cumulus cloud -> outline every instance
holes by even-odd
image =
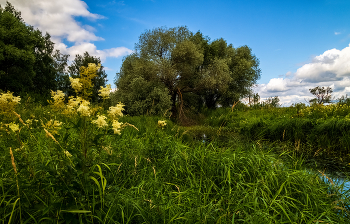
[[[102,50],[98,50],[96,46],[94,44],[90,43],[80,43],[69,48],[65,45],[61,43],[61,44],[57,46],[57,50],[58,48],[62,53],[66,54],[70,54],[70,60],[74,59],[76,54],[81,54],[86,51],[90,54],[101,58],[102,63],[108,57],[120,57],[126,55],[131,54],[133,51],[125,47],[120,47]]]
[[[17,10],[21,11],[22,17],[26,23],[35,27],[42,31],[47,32],[51,35],[56,37],[65,38],[71,42],[93,41],[102,40],[104,39],[100,37],[97,37],[94,33],[83,27],[75,21],[74,17],[83,17],[95,20],[103,18],[101,15],[91,13],[87,10],[87,6],[85,2],[78,0],[62,0],[58,1],[52,0],[12,0],[11,3]],[[7,1],[3,0],[0,0],[1,5],[5,5]]]
[[[295,74],[295,77],[302,79],[308,82],[312,82],[316,83],[322,81],[337,81],[341,80],[345,77],[350,76],[350,63],[349,65],[350,57],[350,45],[342,50],[333,49],[325,51],[322,55],[316,56],[310,63],[306,64],[297,70]]]
[[[284,78],[273,78],[266,84],[260,84],[255,87],[254,91],[258,93],[263,100],[269,97],[279,96],[280,99],[284,106],[288,106],[294,103],[301,102],[305,103],[314,97],[309,93],[309,89],[319,86],[330,86],[334,90],[333,95],[335,99],[347,94],[348,96],[350,93],[350,45],[342,50],[333,49],[325,51],[323,54],[316,56],[308,63],[300,67],[295,73],[289,72],[286,73]]]
[[[47,32],[52,36],[51,40],[55,43],[55,48],[58,49],[63,53],[72,55],[70,59],[77,54],[83,54],[86,50],[92,55],[101,57],[102,62],[107,57],[120,57],[133,51],[123,47],[101,50],[97,50],[95,45],[90,42],[104,40],[103,38],[95,35],[96,29],[91,26],[78,23],[75,19],[75,17],[83,17],[93,21],[104,18],[104,16],[89,12],[87,4],[83,1],[79,0],[62,0],[58,1],[54,0],[11,0],[11,4],[15,7],[15,9],[21,12],[22,17],[27,24],[31,25],[40,30],[44,33]],[[69,47],[63,43],[63,39],[70,42],[75,46]],[[7,0],[0,0],[0,5],[5,6]]]
[[[270,92],[280,92],[288,90],[286,80],[287,82],[287,79],[279,78],[274,78],[269,81],[269,82],[266,86],[266,90]]]

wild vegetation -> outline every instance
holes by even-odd
[[[247,46],[235,48],[222,39],[211,42],[199,32],[194,35],[184,27],[168,29],[162,28],[144,32],[136,46],[136,53],[125,58],[117,83],[118,91],[111,95],[111,86],[104,83],[105,74],[99,59],[89,55],[78,56],[66,73],[67,55],[37,50],[33,47],[41,34],[25,24],[9,2],[3,10],[0,6],[0,27],[4,34],[0,39],[8,48],[1,52],[0,64],[13,60],[6,69],[0,71],[0,143],[0,223],[231,223],[349,223],[349,191],[344,191],[344,185],[334,184],[322,170],[322,177],[311,169],[305,169],[305,155],[312,157],[327,155],[346,164],[349,145],[348,127],[350,104],[346,97],[337,104],[325,106],[318,100],[310,108],[300,103],[287,108],[278,108],[279,98],[273,97],[260,104],[258,94],[253,94],[251,88],[260,74],[258,61]],[[23,56],[9,57],[10,52],[23,52],[22,46],[27,50],[29,66],[23,74],[31,85],[23,92],[20,85],[24,86],[23,80],[14,78],[24,62],[20,60]],[[35,70],[35,63],[49,66],[51,73],[47,77],[53,85],[36,90],[41,69]],[[26,33],[28,38],[35,34],[39,37],[29,44],[21,45],[10,38],[13,31]],[[249,107],[237,101],[245,96],[251,96],[254,104]],[[315,90],[315,96],[329,93],[320,88]],[[37,94],[47,94],[50,100],[46,101]],[[51,62],[45,65],[43,58]],[[48,35],[45,43],[50,44]],[[38,52],[46,52],[44,57]],[[215,108],[220,103],[223,107]]]
[[[350,159],[349,155],[350,143],[350,136],[348,131],[350,128],[350,102],[349,98],[344,97],[337,103],[327,105],[315,103],[309,106],[302,103],[298,103],[291,106],[278,108],[270,104],[263,103],[247,107],[244,105],[237,105],[233,111],[231,108],[220,108],[207,114],[207,119],[202,124],[207,126],[220,128],[229,132],[239,133],[247,139],[262,142],[268,142],[276,144],[282,149],[292,148],[300,155],[306,156],[307,162],[312,163],[331,171],[349,170]]]
[[[164,117],[148,116],[122,116],[123,104],[104,110],[102,104],[92,106],[79,98],[71,98],[69,102],[60,104],[62,98],[53,93],[51,107],[46,107],[30,102],[30,99],[20,99],[4,92],[1,96],[1,176],[1,222],[6,223],[227,223],[307,223],[312,222],[345,223],[349,221],[348,211],[349,205],[347,193],[341,193],[341,187],[324,182],[316,173],[311,173],[303,169],[302,162],[295,157],[291,165],[286,166],[282,158],[263,148],[257,143],[245,141],[240,135],[231,135],[229,140],[206,142],[196,140],[195,129],[181,127]],[[224,126],[216,128],[216,124],[212,123],[212,133],[218,133]],[[209,119],[208,122],[222,123],[222,117],[216,116],[219,120]],[[102,87],[100,95],[106,91]]]

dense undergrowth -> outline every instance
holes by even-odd
[[[332,169],[347,169],[350,162],[350,128],[350,104],[342,103],[327,105],[315,105],[307,107],[301,104],[296,105],[284,108],[251,108],[243,107],[235,109],[231,112],[231,108],[222,108],[207,113],[207,118],[203,123],[203,125],[220,128],[229,132],[237,133],[249,140],[271,142],[280,146],[280,148],[289,148],[296,152],[305,155],[309,160],[318,158],[324,162],[325,157],[328,161],[327,165],[332,166]]]
[[[290,165],[286,166],[280,156],[272,153],[270,149],[261,147],[258,143],[249,142],[235,132],[255,134],[242,124],[235,126],[243,114],[261,113],[259,111],[239,111],[228,113],[219,110],[207,121],[211,127],[202,126],[202,130],[194,127],[186,128],[177,125],[163,117],[147,116],[132,117],[126,116],[117,119],[122,124],[130,124],[119,129],[120,135],[111,129],[111,123],[104,124],[92,123],[98,116],[108,116],[107,111],[97,106],[91,107],[91,117],[83,116],[79,113],[68,116],[45,106],[28,103],[23,103],[15,109],[16,113],[1,115],[0,154],[1,191],[0,200],[0,223],[199,223],[349,223],[348,209],[350,204],[347,192],[340,193],[339,187],[325,183],[318,175],[306,171],[296,157]],[[199,137],[203,134],[216,133],[219,137],[204,141]],[[220,131],[228,133],[225,138],[220,138]],[[165,120],[166,125],[159,125],[159,120]]]

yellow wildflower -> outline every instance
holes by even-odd
[[[68,105],[74,108],[77,108],[82,101],[82,98],[80,97],[75,97],[77,98],[71,97],[70,98],[68,102]]]
[[[77,112],[78,112],[83,116],[90,116],[90,111],[89,104],[91,103],[87,102],[89,101],[83,100],[80,105],[78,109],[77,108]]]
[[[79,78],[75,78],[69,77],[69,79],[71,83],[72,88],[74,89],[76,93],[81,91],[82,89],[82,83],[81,83]]]
[[[64,152],[67,157],[72,157],[72,155],[68,152],[70,151],[65,150]]]
[[[98,91],[101,93],[97,94],[102,97],[104,100],[109,98],[110,93],[111,89],[111,84],[108,84],[105,89],[103,86],[100,86],[101,89]]]
[[[20,97],[16,97],[12,95],[12,93],[8,91],[7,93],[0,93],[0,112],[9,112],[13,111],[16,105],[19,104],[20,104]]]
[[[112,128],[114,132],[114,134],[119,134],[120,136],[121,132],[121,125],[123,124],[122,122],[118,122],[118,120],[113,120],[112,127],[114,128]]]
[[[56,91],[58,92],[55,92],[51,90],[51,95],[54,101],[59,101],[64,100],[65,94],[64,95],[63,91],[59,90]]]
[[[32,119],[28,119],[24,122],[29,126],[33,125],[32,124],[33,119],[32,121]]]
[[[63,108],[64,107],[64,103],[65,95],[61,90],[59,90],[56,92],[55,92],[51,90],[51,97],[54,101],[53,103],[49,102],[53,105],[51,105],[54,110],[59,110]]]
[[[98,117],[98,119],[91,122],[94,123],[99,127],[97,128],[101,128],[105,126],[108,126],[107,122],[105,121],[106,117],[102,115],[97,115]]]
[[[125,109],[123,108],[125,105],[121,103],[119,103],[115,106],[117,107],[109,107],[108,115],[109,113],[110,117],[115,118],[117,116],[118,116],[122,117],[123,115],[122,111]]]
[[[18,131],[19,129],[19,125],[16,124],[12,122],[13,123],[8,124],[8,127],[14,132]]]
[[[54,134],[58,134],[58,130],[60,130],[62,123],[63,122],[60,122],[56,120],[50,119],[52,120],[49,120],[45,125],[41,120],[42,124],[42,128],[43,126],[45,130],[46,129],[51,133],[54,135]]]
[[[89,63],[88,66],[89,67],[81,66],[80,69],[80,81],[82,85],[82,96],[85,100],[89,99],[87,98],[92,95],[92,86],[93,88],[92,79],[95,78],[97,75],[97,71],[100,69],[101,65],[97,65],[93,63]]]
[[[159,120],[158,123],[158,127],[163,128],[165,125],[166,127],[166,121],[163,121]]]

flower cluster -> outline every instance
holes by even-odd
[[[97,128],[102,128],[109,125],[107,124],[106,119],[108,117],[101,115],[97,115],[98,119],[91,122],[94,123],[99,127]]]
[[[112,120],[112,129],[114,132],[114,134],[121,134],[121,131],[123,127],[123,123],[118,121],[118,117],[122,117],[123,115],[122,111],[125,109],[123,107],[124,105],[120,103],[114,107],[110,107],[108,113],[109,116]],[[97,115],[98,118],[91,122],[98,126],[98,128],[106,127],[108,126],[107,121],[106,122],[107,117],[102,115]]]
[[[89,63],[88,66],[88,67],[81,66],[80,69],[80,80],[79,80],[82,86],[82,92],[81,90],[82,97],[87,100],[92,93],[92,86],[93,88],[92,79],[95,78],[97,75],[97,71],[101,68],[101,64],[97,65],[93,63]]]
[[[13,93],[9,92],[5,93],[0,93],[0,112],[7,113],[9,113],[14,110],[15,106],[18,104],[20,104],[20,97],[17,97],[13,96]]]
[[[111,85],[109,83],[106,87],[105,89],[102,85],[100,88],[99,93],[98,95],[102,97],[104,101],[105,100],[108,99],[110,94],[111,89]]]
[[[90,111],[89,104],[91,103],[85,100],[82,100],[78,109],[77,108],[77,113],[78,111],[81,115],[85,117],[89,117],[90,115]]]
[[[76,97],[76,98],[71,96],[70,98],[69,96],[68,104],[66,106],[65,111],[64,109],[63,114],[70,115],[75,114],[76,110],[81,102],[82,102],[82,99],[80,97]]]
[[[68,152],[70,151],[65,150],[64,153],[67,157],[72,157],[72,155]]]
[[[116,117],[122,117],[123,115],[122,111],[124,111],[124,108],[123,108],[125,105],[121,103],[118,103],[115,107],[111,106],[113,107],[109,107],[108,115],[109,113],[109,115],[112,119]]]
[[[166,121],[163,121],[159,120],[158,123],[158,127],[163,128],[166,126]]]
[[[54,102],[49,102],[51,103],[51,107],[55,110],[59,110],[63,108],[64,108],[65,104],[64,105],[65,94],[60,90],[58,90],[55,92],[51,90],[51,98],[52,98]]]
[[[114,128],[112,128],[114,132],[114,134],[119,134],[119,135],[121,134],[122,124],[123,124],[122,122],[118,122],[118,120],[113,120],[112,127]]]
[[[69,77],[69,79],[71,83],[72,88],[74,89],[76,93],[80,92],[82,89],[82,83],[81,83],[79,78],[75,78]]]
[[[12,122],[13,123],[8,124],[8,127],[14,132],[18,131],[19,129],[19,125]]]
[[[62,124],[63,123],[56,120],[50,119],[52,120],[49,120],[45,125],[41,120],[42,126],[43,128],[47,130],[53,135],[58,134],[58,130],[60,130],[60,129]]]

